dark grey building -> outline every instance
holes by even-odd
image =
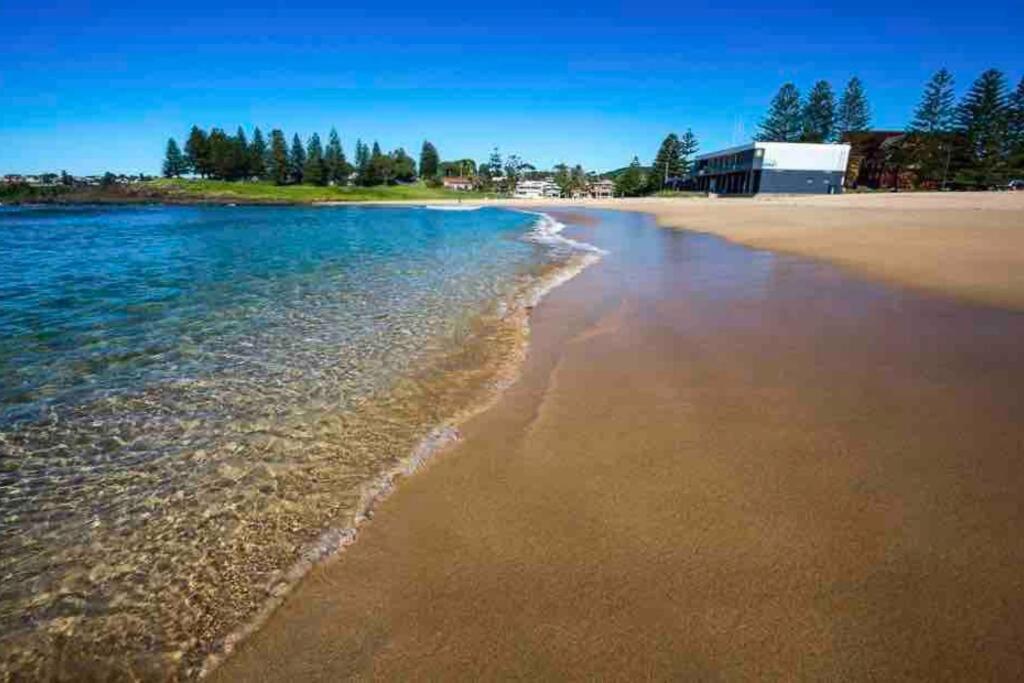
[[[693,171],[693,179],[696,190],[726,195],[730,194],[751,195],[763,193],[837,194],[842,192],[850,149],[848,144],[753,142],[744,145],[697,156]]]

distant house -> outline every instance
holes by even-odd
[[[443,185],[445,189],[457,191],[469,191],[473,189],[473,181],[469,178],[461,176],[451,176],[442,178]]]
[[[6,174],[3,179],[6,184],[19,184],[25,182],[24,177],[18,174]]]
[[[603,179],[590,182],[586,189],[586,196],[596,199],[601,199],[612,198],[614,194],[615,185],[613,181],[609,179]]]
[[[711,193],[752,195],[762,193],[832,194],[842,192],[850,149],[847,144],[788,143],[759,141],[695,157],[694,182],[697,190]]]
[[[549,180],[523,180],[517,183],[514,194],[515,198],[525,198],[529,199],[544,198],[555,198],[561,196],[561,190],[558,185]]]

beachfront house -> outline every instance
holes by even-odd
[[[459,176],[453,176],[449,177],[445,176],[442,180],[444,188],[446,189],[458,191],[469,191],[473,189],[473,182],[470,178]]]
[[[697,156],[693,171],[694,186],[699,191],[723,195],[753,195],[761,193],[808,194],[837,194],[842,192],[850,149],[850,144],[790,143],[775,142],[752,142],[747,144]]]
[[[522,180],[517,183],[514,194],[515,198],[526,198],[530,199],[545,198],[555,198],[561,196],[561,191],[557,184],[549,180]]]
[[[615,185],[613,181],[609,179],[600,179],[589,183],[586,190],[586,196],[595,199],[603,199],[612,198],[614,194]]]

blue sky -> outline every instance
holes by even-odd
[[[944,65],[955,74],[959,93],[986,67],[1001,68],[1015,86],[1024,68],[1024,16],[1018,3],[995,0],[969,5],[947,2],[870,4],[845,2],[673,2],[462,2],[245,2],[0,2],[0,173],[67,169],[73,173],[158,171],[167,136],[182,139],[192,125],[279,128],[305,136],[337,126],[348,153],[358,137],[417,153],[424,137],[434,142],[444,158],[485,158],[494,145],[545,168],[562,160],[600,171],[625,165],[635,153],[648,162],[665,133],[693,128],[705,150],[749,140],[778,85],[790,79],[805,92],[816,79],[828,79],[837,91],[855,73],[865,82],[876,128],[903,128],[929,75]]]

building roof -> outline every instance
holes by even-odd
[[[753,141],[744,144],[695,156],[695,160],[703,160],[737,153],[753,149],[811,149],[828,147],[847,146],[846,143],[804,143],[782,142]]]

